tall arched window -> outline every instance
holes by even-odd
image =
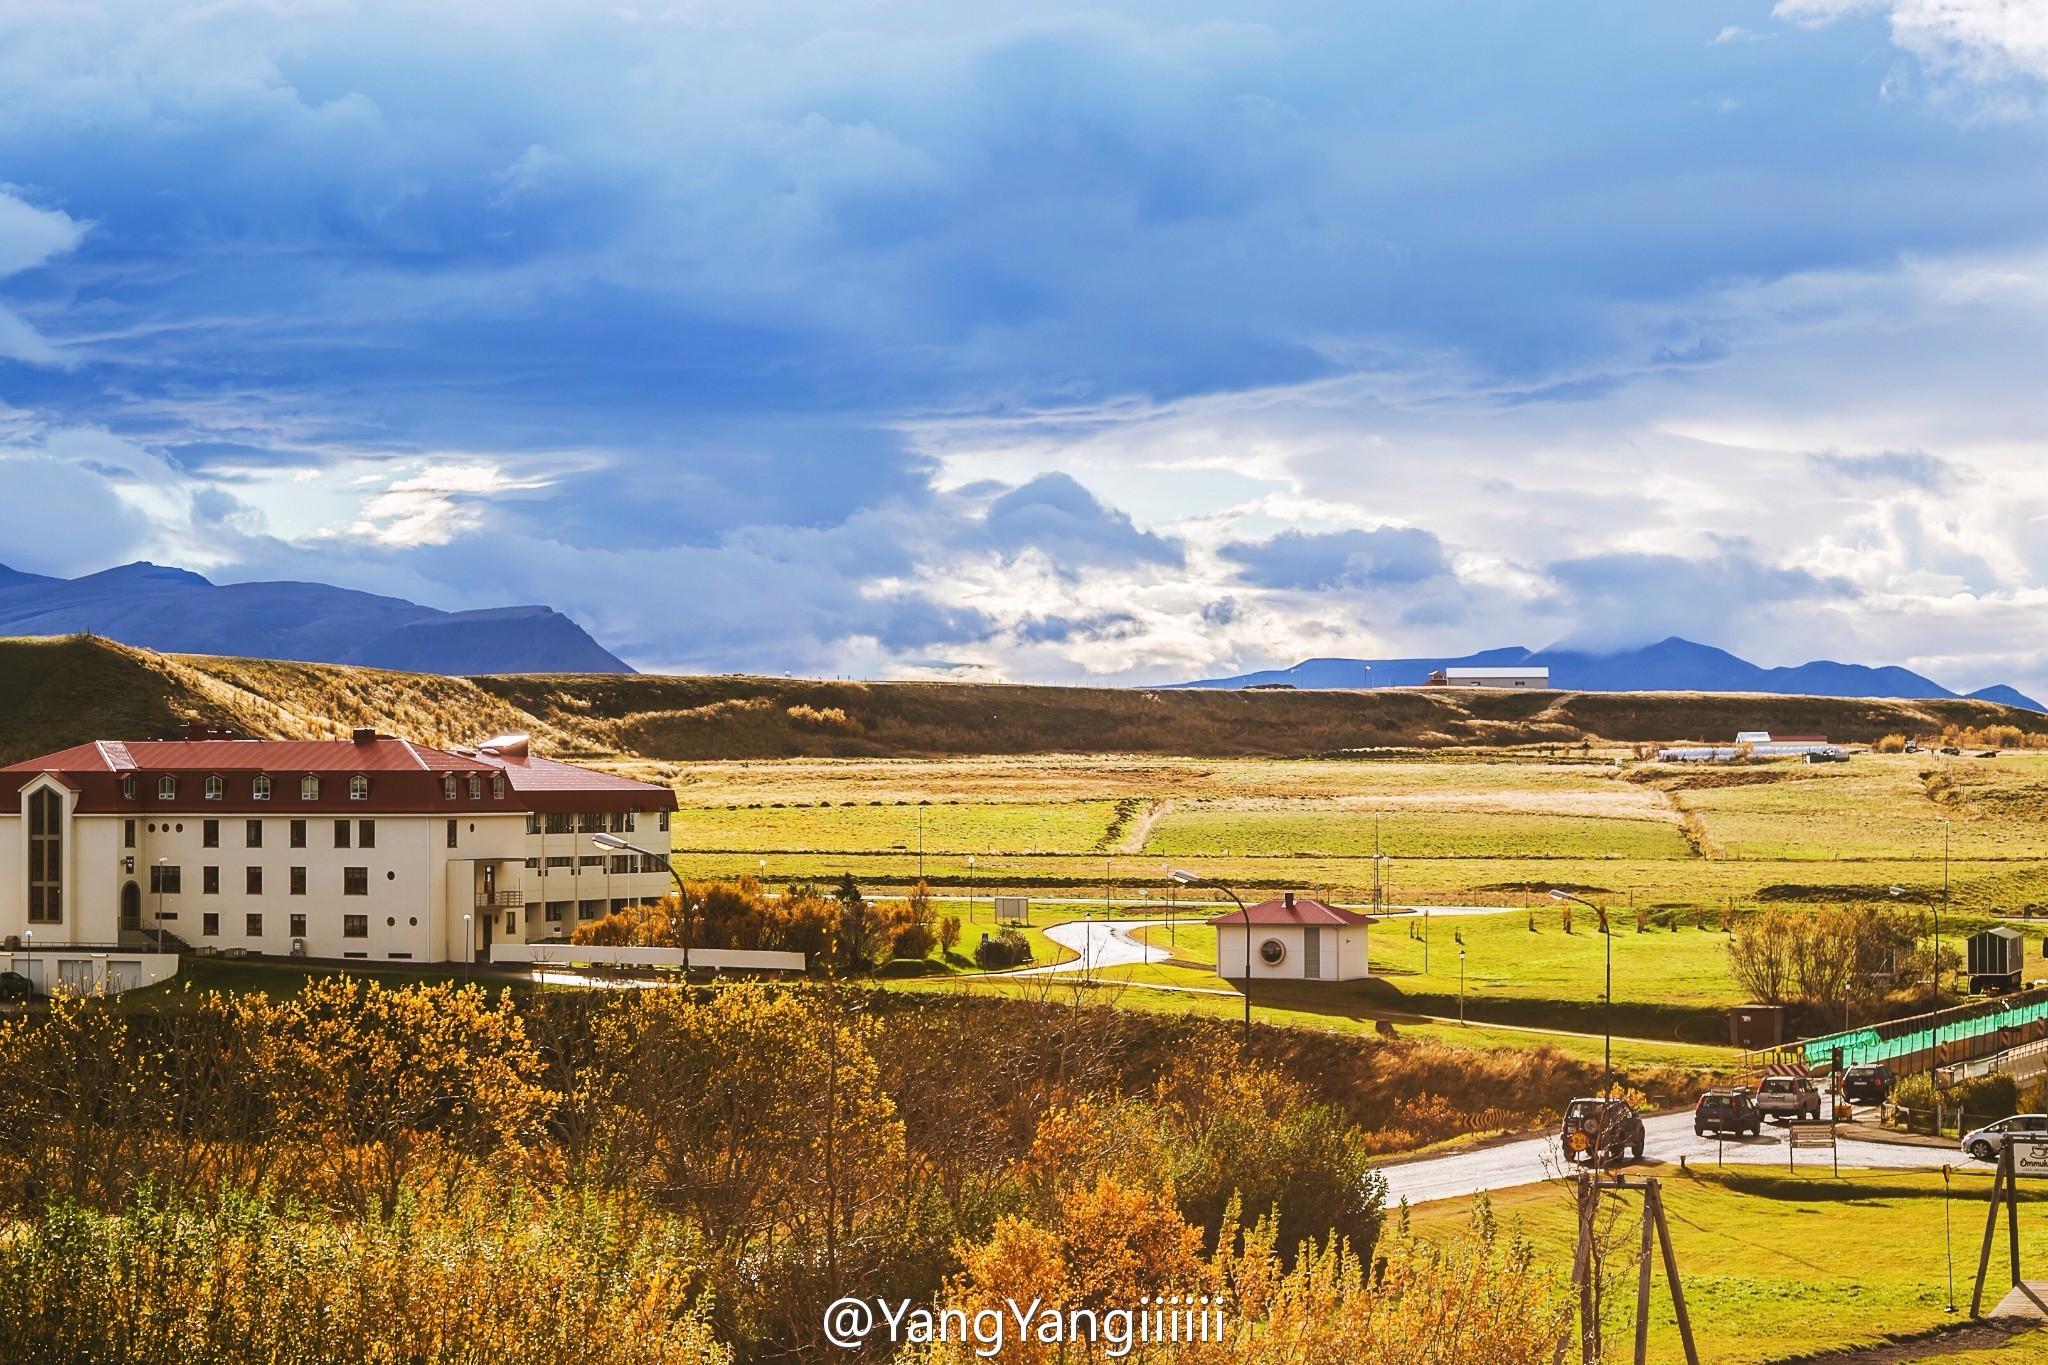
[[[176,795],[176,779],[172,776],[166,775],[159,778],[157,791],[158,799],[163,800],[174,800]]]
[[[474,800],[481,799],[481,781],[479,776],[475,774],[470,774],[467,780],[467,786],[469,799]]]
[[[501,800],[505,797],[505,780],[502,774],[494,774],[492,778],[492,793],[494,799]]]
[[[137,795],[137,785],[134,773],[123,774],[120,780],[121,799],[133,801]]]
[[[445,775],[442,781],[442,786],[444,799],[451,801],[456,800],[458,796],[458,787],[457,778],[452,775]]]
[[[54,791],[45,790],[33,794],[29,801],[29,858],[28,881],[29,900],[28,919],[36,923],[54,923],[62,920],[62,836],[63,814],[62,800]]]
[[[210,801],[219,801],[223,799],[225,790],[225,784],[224,779],[217,775],[209,775],[204,782],[204,799]]]
[[[349,780],[349,799],[357,801],[366,800],[369,792],[369,780],[365,775],[355,774]]]
[[[313,775],[304,775],[300,783],[300,791],[301,799],[307,801],[319,800],[320,791],[320,779]]]
[[[268,801],[271,797],[271,779],[266,775],[259,774],[252,781],[252,799],[259,801]]]

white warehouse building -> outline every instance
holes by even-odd
[[[95,741],[0,769],[0,936],[33,950],[139,952],[173,940],[193,948],[334,959],[487,961],[492,944],[563,939],[581,922],[667,893],[672,790],[533,756],[525,736],[505,736],[469,750],[445,751],[359,729],[346,740],[259,742],[194,727],[182,741]],[[647,854],[599,850],[590,837],[613,832]]]
[[[1427,685],[1453,687],[1550,689],[1548,666],[1521,667],[1448,667],[1430,674]]]

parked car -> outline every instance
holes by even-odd
[[[1833,747],[1811,750],[1806,753],[1805,760],[1808,764],[1816,764],[1849,761],[1849,755],[1846,751]]]
[[[1843,1071],[1838,1087],[1842,1098],[1856,1103],[1881,1104],[1887,1099],[1896,1079],[1890,1068],[1882,1063],[1849,1066]]]
[[[1703,1093],[1696,1102],[1694,1122],[1696,1136],[1703,1136],[1711,1132],[1759,1135],[1762,1124],[1762,1115],[1750,1091],[1737,1089],[1714,1089]]]
[[[1560,1138],[1564,1156],[1568,1162],[1587,1162],[1605,1166],[1619,1163],[1624,1152],[1638,1160],[1644,1155],[1646,1133],[1640,1116],[1625,1100],[1588,1097],[1571,1100],[1564,1114]]]
[[[2048,1114],[2023,1114],[2004,1119],[1964,1134],[1960,1140],[1960,1149],[1969,1156],[1980,1161],[1997,1161],[2000,1148],[2015,1135],[2048,1140]]]
[[[1782,1123],[1799,1119],[1816,1120],[1821,1117],[1823,1101],[1819,1089],[1810,1078],[1791,1076],[1767,1076],[1761,1081],[1756,1094],[1756,1104],[1765,1117]]]
[[[15,1004],[24,1003],[32,999],[34,993],[31,979],[24,975],[10,970],[0,972],[0,1004]]]

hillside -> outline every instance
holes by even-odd
[[[943,683],[856,683],[725,676],[535,675],[459,678],[333,665],[152,653],[90,636],[0,640],[0,760],[9,762],[89,739],[170,736],[192,717],[259,737],[341,735],[354,725],[371,725],[434,744],[469,743],[500,730],[528,730],[541,749],[564,757],[664,761],[796,757],[923,757],[1067,752],[1298,757],[1365,749],[1727,739],[1742,728],[1823,733],[1842,742],[1868,742],[1888,733],[1931,735],[1947,724],[2006,724],[2048,735],[2048,715],[1991,703],[1956,699],[1882,700],[1683,693],[1334,692],[1141,690]]]

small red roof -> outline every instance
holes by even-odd
[[[1297,925],[1308,926],[1336,926],[1367,925],[1376,922],[1372,916],[1290,893],[1278,898],[1256,903],[1242,912],[1234,911],[1207,921],[1211,926],[1244,925],[1248,914],[1251,924],[1273,926]]]

